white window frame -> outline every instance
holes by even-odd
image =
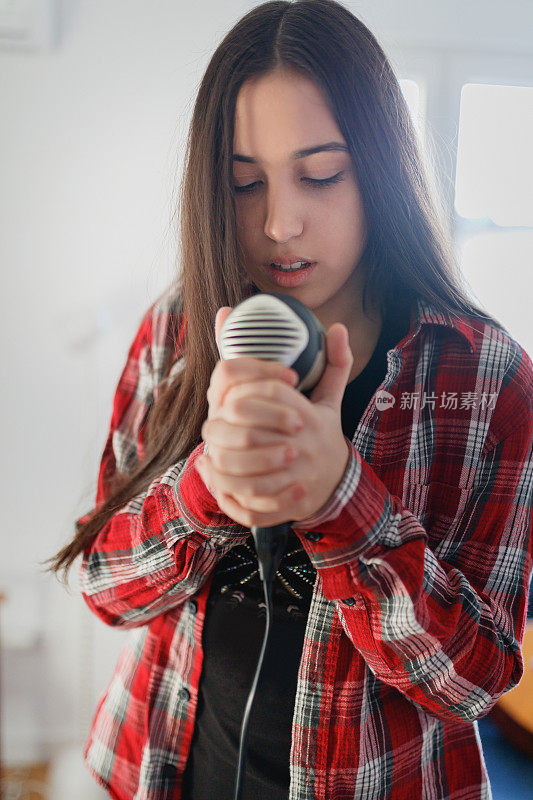
[[[424,120],[425,138],[434,161],[435,175],[444,203],[449,229],[457,250],[472,233],[496,228],[485,221],[475,223],[460,216],[455,209],[455,188],[461,91],[463,86],[468,83],[533,87],[533,52],[511,53],[503,49],[480,48],[476,50],[440,45],[427,47],[390,44],[385,48],[399,79],[409,78],[419,82],[420,89],[421,112]],[[505,227],[500,230],[508,231],[514,228]]]

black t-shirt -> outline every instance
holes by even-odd
[[[209,594],[203,631],[204,658],[200,682],[195,728],[183,783],[182,800],[233,800],[242,717],[255,672],[263,638],[266,616],[263,590],[252,538],[232,548],[218,563]],[[243,784],[243,800],[288,800],[290,778],[289,767],[292,721],[305,629],[316,573],[297,536],[291,529],[286,550],[273,584],[273,615],[269,643],[249,722],[247,754]],[[404,304],[386,317],[374,353],[363,371],[346,386],[341,411],[343,432],[351,440],[363,413],[387,371],[387,353],[409,330],[409,308]]]

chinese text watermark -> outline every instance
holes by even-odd
[[[490,410],[495,408],[498,393],[454,392],[441,392],[439,396],[434,392],[430,393],[423,392],[421,397],[419,393],[402,392],[399,406],[400,410],[419,409],[424,409],[426,406],[434,410],[436,407],[449,410],[475,409],[479,407],[483,409]],[[395,405],[396,399],[393,395],[385,390],[379,390],[376,395],[376,406],[381,412]]]

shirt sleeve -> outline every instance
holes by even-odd
[[[114,514],[85,549],[80,566],[81,594],[90,609],[107,624],[127,628],[143,625],[156,616],[180,604],[196,593],[213,569],[216,563],[230,548],[250,535],[250,531],[227,517],[220,509],[195,468],[196,459],[204,451],[202,441],[188,456],[171,465],[142,492],[135,496]],[[152,359],[152,336],[155,326],[153,305],[144,317],[132,344],[114,395],[112,417],[99,469],[96,499],[96,507],[109,496],[111,480],[116,471],[127,474],[144,456],[144,435],[147,417],[157,391],[157,376]],[[75,521],[77,527],[91,517],[91,511]]]
[[[424,488],[431,497],[432,510],[424,524],[390,491],[347,438],[351,453],[345,475],[331,498],[314,517],[292,525],[317,570],[325,597],[334,600],[345,632],[377,678],[396,688],[415,704],[438,718],[472,720],[487,714],[501,695],[518,684],[523,672],[521,649],[526,617],[528,586],[531,573],[531,540],[533,477],[533,372],[530,359],[524,353],[518,377],[523,392],[508,382],[502,407],[508,429],[501,440],[489,429],[473,486],[469,489],[433,483]]]

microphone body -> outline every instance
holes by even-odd
[[[307,397],[319,381],[324,371],[326,363],[326,331],[318,319],[305,305],[295,298],[279,293],[266,293],[260,292],[239,303],[229,314],[221,328],[219,348],[221,358],[252,357],[277,361],[295,370],[300,378],[297,388]],[[251,527],[258,558],[260,575],[263,582],[272,581],[285,549],[291,522],[287,522],[266,528]]]

